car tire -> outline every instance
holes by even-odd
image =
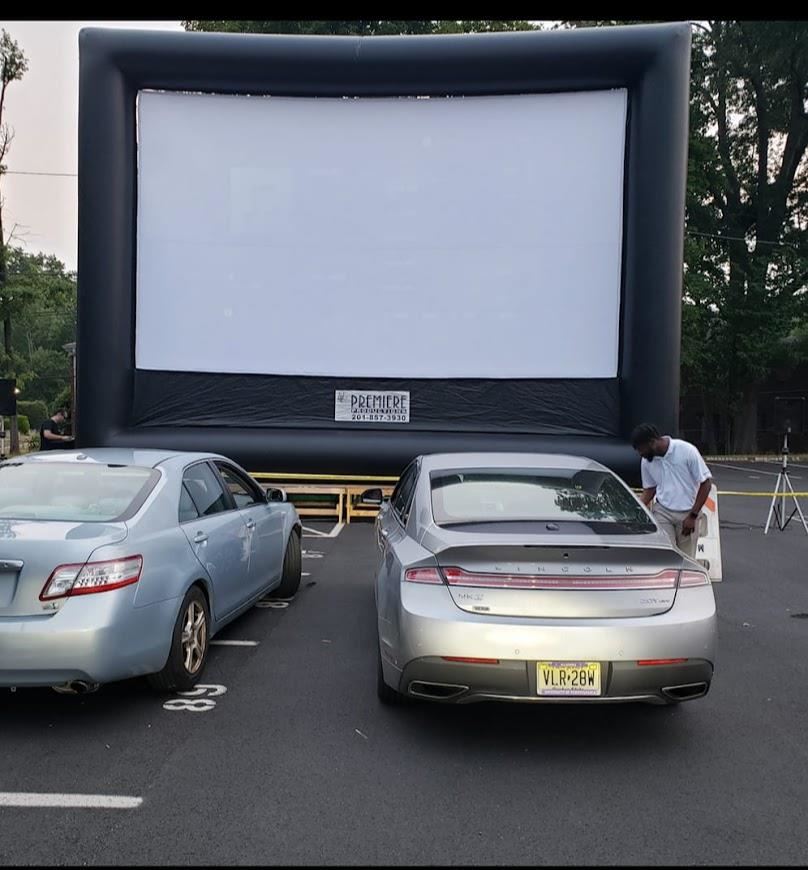
[[[301,539],[299,531],[295,528],[290,535],[285,552],[282,573],[281,584],[269,593],[270,597],[285,598],[293,598],[299,589],[302,573],[302,562]]]
[[[190,588],[184,598],[175,623],[169,655],[165,667],[159,672],[149,675],[147,679],[152,687],[160,692],[177,691],[186,691],[192,689],[203,673],[208,655],[210,634],[210,616],[207,601],[200,587],[195,585]]]
[[[377,643],[377,695],[379,699],[383,704],[391,706],[402,704],[406,699],[404,695],[391,687],[385,682],[384,678],[381,654]]]

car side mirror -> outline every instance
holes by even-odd
[[[267,489],[267,503],[287,502],[287,496],[284,489],[271,487]]]
[[[366,490],[361,494],[360,501],[362,505],[377,506],[381,506],[383,499],[383,493],[381,488],[374,488]]]

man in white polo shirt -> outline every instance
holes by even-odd
[[[697,524],[700,512],[711,490],[712,480],[710,472],[697,448],[688,442],[661,435],[655,426],[646,423],[636,427],[631,436],[632,445],[642,458],[641,469],[643,490],[641,499],[647,507],[656,499],[651,511],[657,522],[667,533],[673,543],[689,557],[695,559],[698,535]]]

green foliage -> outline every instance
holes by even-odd
[[[20,80],[28,69],[28,62],[23,52],[7,31],[3,29],[0,33],[0,87],[4,87],[14,81]]]
[[[49,417],[48,409],[44,401],[39,400],[32,401],[17,401],[17,407],[18,415],[24,415],[28,418],[31,427],[38,430],[39,426]]]
[[[798,343],[789,338],[808,322],[805,293],[808,268],[808,169],[805,158],[808,141],[808,22],[726,21],[695,29],[692,65],[690,155],[687,212],[688,243],[686,247],[683,358],[686,387],[704,394],[712,408],[725,416],[733,430],[736,450],[754,450],[757,389],[771,373],[799,362]]]
[[[531,22],[522,20],[512,21],[479,20],[471,21],[443,20],[374,20],[352,21],[308,20],[285,21],[275,20],[248,21],[216,20],[183,21],[183,26],[190,31],[246,33],[269,34],[374,36],[387,35],[417,35],[507,31],[536,29]]]
[[[689,152],[684,267],[682,392],[701,396],[708,416],[718,415],[732,436],[733,448],[748,453],[755,447],[757,393],[762,382],[774,372],[782,372],[803,360],[808,319],[808,72],[808,21],[714,21],[693,26]],[[624,24],[628,22],[566,22],[570,26]]]
[[[30,425],[28,417],[22,414],[18,413],[17,417],[18,429],[19,433],[23,435],[28,435],[30,432]]]
[[[75,340],[76,312],[76,288],[75,275],[66,271],[64,265],[55,257],[43,254],[30,254],[18,248],[7,247],[7,282],[0,289],[0,320],[11,321],[11,355],[0,344],[0,377],[15,377],[20,391],[20,399],[29,402],[38,400],[50,408],[70,383],[70,359],[63,346]]]

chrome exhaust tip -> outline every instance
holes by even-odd
[[[702,697],[707,694],[709,687],[709,683],[702,682],[666,687],[661,689],[663,695],[672,700],[681,701],[694,699]]]
[[[60,685],[56,685],[51,687],[55,692],[62,694],[88,694],[96,692],[99,688],[101,684],[86,682],[87,681],[75,680]]]

